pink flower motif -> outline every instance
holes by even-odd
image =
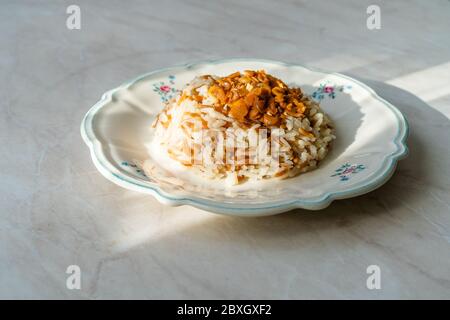
[[[170,90],[170,86],[166,85],[162,85],[161,87],[160,85],[160,90],[163,92],[169,92]]]
[[[334,90],[335,89],[331,86],[325,86],[323,90],[325,93],[332,93]]]
[[[345,174],[351,173],[356,169],[354,167],[351,167],[347,169],[342,173]]]

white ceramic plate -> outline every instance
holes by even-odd
[[[88,111],[81,125],[81,133],[90,150],[93,161],[98,170],[108,179],[124,188],[154,195],[160,202],[171,205],[190,205],[212,212],[245,216],[257,216],[274,214],[297,208],[317,210],[327,207],[333,200],[357,196],[378,188],[390,178],[394,171],[398,160],[407,155],[406,139],[408,132],[407,122],[401,113],[392,105],[378,96],[373,90],[360,82],[344,75],[314,70],[297,65],[265,60],[247,59],[234,59],[191,64],[152,72],[137,78],[105,93],[99,102]],[[294,178],[270,181],[255,185],[227,187],[220,181],[193,182],[178,173],[175,178],[161,163],[156,163],[157,174],[146,174],[140,166],[147,160],[152,159],[148,144],[151,140],[150,126],[155,116],[163,107],[163,102],[170,98],[185,84],[197,75],[206,74],[226,75],[233,72],[246,69],[264,69],[289,84],[299,86],[318,101],[334,122],[337,138],[330,153],[317,169]]]

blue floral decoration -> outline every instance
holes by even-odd
[[[170,99],[174,98],[177,92],[177,91],[174,86],[175,82],[175,77],[174,75],[170,75],[168,76],[168,80],[167,82],[161,81],[152,85],[153,87],[153,91],[157,93],[159,95],[162,102],[167,103]]]
[[[342,165],[342,166],[335,170],[335,173],[330,177],[335,177],[335,176],[339,177],[340,181],[346,181],[350,179],[351,175],[356,174],[366,169],[366,168],[363,164],[352,165],[348,163],[346,163]]]
[[[351,85],[339,86],[333,84],[329,82],[324,82],[326,83],[321,83],[319,86],[311,95],[312,98],[319,102],[325,98],[327,97],[333,99],[335,99],[337,95],[337,92],[349,93],[351,91],[352,87]]]
[[[148,178],[144,171],[137,166],[137,165],[132,162],[126,161],[124,161],[120,163],[123,167],[127,167],[131,168],[134,173],[142,177],[147,178]]]

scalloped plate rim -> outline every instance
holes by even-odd
[[[115,88],[104,93],[99,101],[91,107],[83,118],[80,129],[82,138],[89,148],[92,160],[96,168],[104,177],[118,185],[128,189],[149,194],[155,197],[159,202],[173,206],[190,205],[210,212],[241,216],[261,216],[277,214],[294,209],[318,210],[326,208],[335,200],[349,198],[361,195],[377,189],[387,182],[395,171],[398,161],[407,156],[408,152],[406,141],[409,134],[409,125],[402,113],[393,105],[381,97],[371,88],[358,80],[340,73],[326,71],[316,68],[307,67],[297,63],[290,63],[273,60],[248,58],[233,58],[229,59],[205,60],[155,70],[141,75]],[[141,184],[138,180],[113,173],[100,161],[98,155],[101,151],[101,145],[95,136],[90,136],[88,132],[88,125],[92,126],[92,121],[96,113],[110,101],[116,91],[126,88],[151,75],[181,68],[188,69],[200,65],[227,63],[230,62],[256,62],[276,64],[288,67],[300,67],[310,71],[331,75],[347,79],[359,85],[370,93],[371,97],[377,99],[393,111],[396,117],[398,125],[398,132],[393,142],[397,147],[396,151],[388,155],[384,159],[385,165],[381,166],[380,172],[376,172],[373,178],[362,181],[352,188],[344,191],[328,192],[319,197],[308,199],[299,199],[277,202],[271,205],[266,204],[258,205],[246,205],[220,202],[193,197],[174,196],[163,191],[156,185],[152,186]]]

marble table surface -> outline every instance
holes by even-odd
[[[209,298],[213,299],[256,298],[286,299],[307,298],[370,299],[450,298],[450,37],[450,1],[386,1],[381,4],[381,29],[369,30],[366,25],[368,1],[212,1],[190,0],[168,1],[23,1],[2,1],[0,13],[0,152],[0,298],[59,298],[63,299],[144,298]],[[344,73],[365,82],[402,111],[410,122],[409,157],[401,162],[391,180],[378,190],[356,198],[338,201],[325,210],[314,212],[298,210],[272,217],[248,219],[216,215],[193,208],[164,206],[151,197],[123,189],[106,180],[96,171],[79,133],[81,118],[104,92],[135,76],[159,68],[193,61],[231,57],[253,57],[287,61]],[[66,7],[75,3],[81,10],[81,30],[66,28]],[[380,266],[381,289],[369,290],[366,285],[369,265]],[[81,288],[67,288],[67,267],[76,264],[81,270]]]

